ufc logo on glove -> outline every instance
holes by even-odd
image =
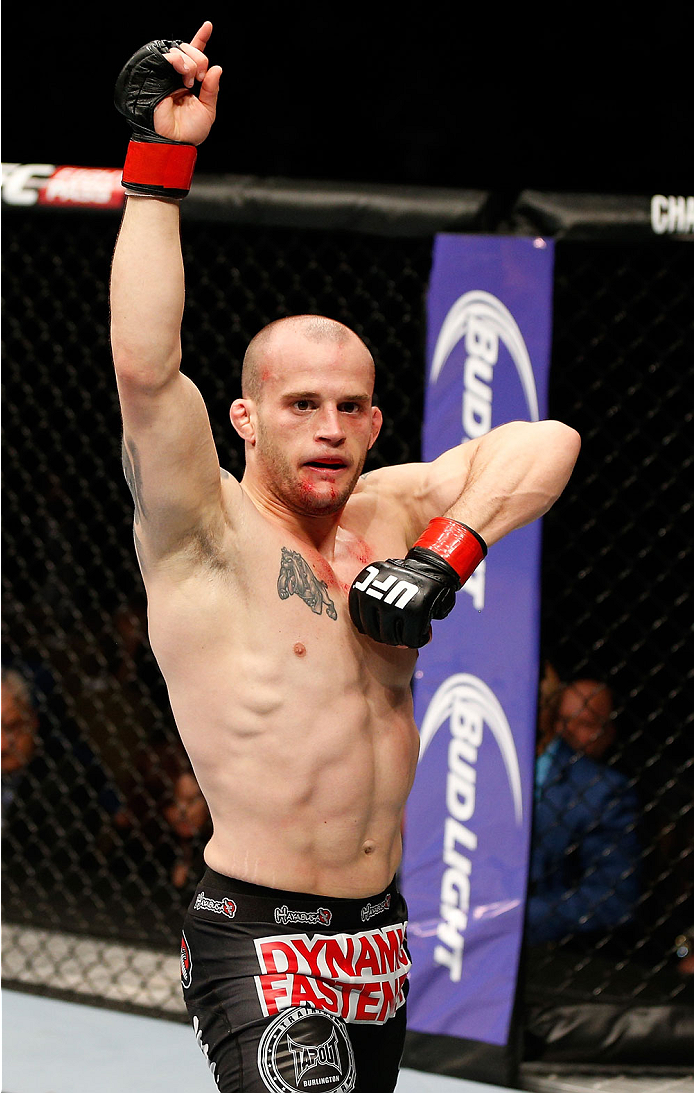
[[[420,648],[429,641],[431,619],[444,619],[453,608],[456,594],[486,554],[488,548],[478,533],[458,521],[443,517],[433,519],[404,559],[391,559],[369,565],[357,575],[349,594],[350,616],[359,633],[379,642],[399,647]]]
[[[368,595],[380,600],[384,598],[385,603],[392,604],[397,608],[403,609],[418,592],[418,586],[405,580],[397,580],[396,576],[391,573],[381,580],[376,580],[381,574],[381,570],[373,565],[368,565],[365,571],[366,575],[363,581],[354,583],[353,587],[359,591],[364,591]]]

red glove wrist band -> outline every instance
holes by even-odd
[[[154,195],[159,194],[168,197],[185,197],[189,191],[193,175],[198,150],[194,145],[141,141],[130,139],[121,182],[124,187],[132,186],[136,190]]]
[[[469,527],[455,520],[444,517],[439,517],[431,520],[427,527],[414,546],[433,551],[446,561],[458,574],[463,585],[486,555],[487,547],[483,539]]]

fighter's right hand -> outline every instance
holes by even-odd
[[[206,20],[190,43],[173,40],[159,40],[148,43],[132,56],[119,75],[115,91],[115,107],[130,121],[132,136],[123,176],[123,184],[128,193],[177,199],[184,197],[189,189],[196,157],[196,146],[206,138],[214,121],[221,74],[220,66],[209,67],[204,51],[212,31],[212,24]]]

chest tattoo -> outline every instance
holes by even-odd
[[[306,602],[314,613],[321,614],[324,608],[327,616],[333,620],[337,619],[337,612],[334,603],[330,597],[325,582],[319,581],[306,561],[299,553],[282,546],[281,566],[277,584],[278,595],[283,601],[292,595],[297,595]]]

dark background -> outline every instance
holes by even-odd
[[[190,37],[206,17],[215,24],[209,55],[225,69],[219,120],[197,164],[200,171],[516,191],[525,188],[624,193],[687,193],[690,126],[685,114],[691,18],[681,13],[676,20],[650,11],[609,22],[578,6],[543,15],[438,3],[390,5],[234,4],[211,1],[202,5],[58,6],[45,9],[18,39],[7,29],[4,54],[3,160],[114,167],[122,164],[128,129],[112,107],[112,87],[123,62],[142,44],[157,37]]]

